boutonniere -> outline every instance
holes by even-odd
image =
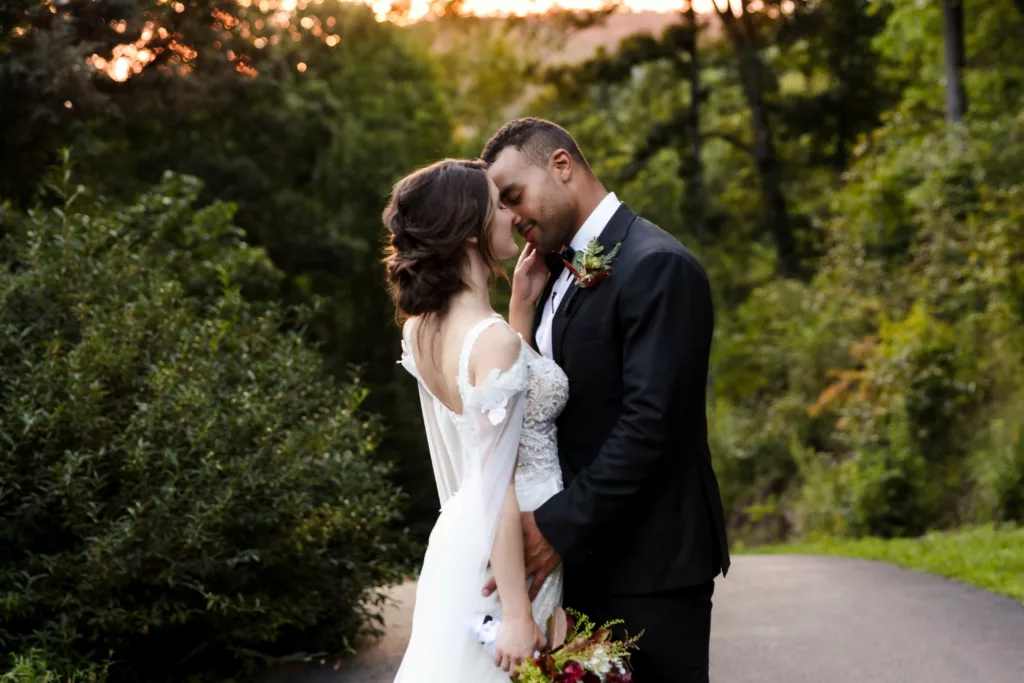
[[[612,264],[618,253],[622,242],[617,243],[609,253],[604,254],[604,246],[595,238],[590,241],[585,250],[576,253],[572,262],[565,261],[566,266],[574,276],[578,287],[583,288],[589,288],[594,286],[611,274],[613,269]]]

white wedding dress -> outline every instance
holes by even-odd
[[[509,675],[494,665],[494,659],[471,635],[471,623],[480,613],[500,616],[501,608],[496,595],[484,599],[480,592],[492,575],[487,565],[505,491],[513,476],[520,510],[533,511],[562,488],[554,424],[568,397],[568,380],[558,364],[536,353],[524,341],[517,361],[504,373],[495,370],[475,386],[470,384],[468,370],[470,353],[481,332],[492,324],[508,324],[498,317],[483,320],[468,331],[462,345],[457,383],[464,410],[460,415],[449,409],[428,390],[418,370],[410,342],[412,321],[404,325],[402,364],[417,380],[432,464],[441,503],[441,513],[431,533],[417,589],[411,637],[395,683],[507,683]],[[546,581],[532,605],[533,618],[542,629],[562,597],[562,575],[560,566]]]

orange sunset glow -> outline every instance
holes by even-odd
[[[466,0],[461,7],[464,13],[484,16],[499,15],[523,15],[544,13],[555,9],[578,10],[588,10],[597,9],[606,4],[600,0]],[[683,3],[678,0],[628,0],[622,4],[632,11],[672,12],[681,9]],[[429,13],[430,4],[429,0],[410,0],[410,18],[414,20],[422,17]],[[368,0],[380,20],[386,17],[392,5],[391,0]],[[694,9],[698,12],[706,12],[713,11],[714,0],[694,0]],[[719,0],[720,6],[724,7],[727,0]],[[738,0],[731,0],[736,4]]]
[[[607,5],[610,0],[465,0],[459,9],[463,14],[482,16],[498,16],[542,14],[556,10],[595,10]],[[122,81],[140,72],[153,57],[147,46],[155,30],[166,38],[166,31],[148,24],[137,42],[116,46],[110,60],[94,54],[88,61],[97,70],[105,71],[113,80]],[[379,21],[386,21],[395,7],[401,4],[403,11],[403,21],[418,21],[431,12],[431,0],[338,0],[345,2],[359,2],[370,5]],[[325,0],[237,0],[244,8],[254,5],[272,13],[269,21],[286,27],[297,9],[302,9],[311,3],[322,4]],[[626,0],[622,4],[623,10],[638,12],[674,12],[682,9],[684,3],[680,0]],[[729,1],[737,12],[739,0],[693,0],[694,10],[701,13],[713,12],[716,2],[722,7]],[[190,47],[172,43],[171,48],[186,62],[196,55]],[[186,6],[177,0],[170,0],[172,8],[177,12],[183,12]],[[226,27],[231,27],[232,18],[226,15],[218,17]],[[124,32],[126,24],[122,21],[112,27],[119,32]],[[328,36],[325,40],[330,46],[336,44],[337,36]],[[260,38],[256,40],[257,47],[263,47],[267,39]],[[314,32],[319,31],[319,27],[314,27]]]

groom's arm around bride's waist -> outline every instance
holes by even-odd
[[[616,313],[622,336],[622,404],[620,416],[594,459],[568,483],[567,488],[535,511],[536,524],[546,539],[564,559],[584,560],[591,545],[637,502],[649,480],[663,470],[664,458],[679,457],[678,434],[692,419],[694,428],[704,430],[702,398],[713,319],[709,284],[701,268],[682,252],[664,250],[645,254],[633,267],[614,274],[624,279]]]

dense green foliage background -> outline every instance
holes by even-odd
[[[275,659],[335,655],[372,627],[377,590],[412,569],[438,508],[412,384],[397,365],[399,335],[382,281],[380,212],[393,182],[415,167],[444,156],[474,156],[501,121],[524,113],[548,117],[571,129],[606,186],[691,248],[711,273],[718,308],[709,405],[713,456],[737,544],[820,537],[909,536],[976,523],[1024,523],[1024,21],[1018,0],[847,0],[745,3],[745,12],[695,15],[687,2],[658,35],[639,35],[580,59],[565,51],[590,24],[623,20],[606,12],[501,20],[459,16],[457,4],[439,4],[429,22],[378,22],[367,7],[325,0],[288,5],[212,0],[15,0],[0,6],[0,650],[13,656],[3,680],[224,678]],[[135,55],[125,80],[110,66],[125,52]]]

